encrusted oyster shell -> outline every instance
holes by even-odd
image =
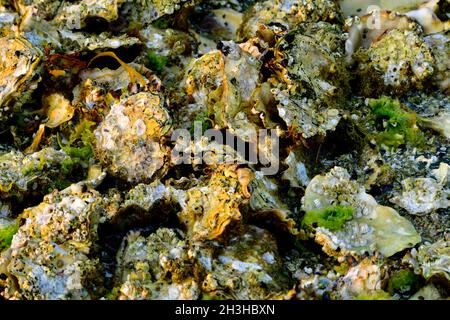
[[[304,22],[312,22],[323,21],[332,22],[339,21],[341,15],[338,1],[330,0],[276,0],[274,1],[268,0],[258,2],[245,13],[243,20],[244,21],[239,30],[238,36],[242,39],[255,37],[262,26],[269,26],[279,24],[283,25],[286,29],[290,29]]]
[[[247,231],[238,236],[231,238],[227,245],[217,250],[216,256],[210,257],[204,254],[199,256],[199,259],[203,265],[206,271],[206,275],[202,284],[203,291],[208,295],[214,297],[250,300],[261,299],[274,299],[281,298],[288,284],[283,277],[281,269],[282,263],[274,237],[267,231],[250,225]]]
[[[134,183],[139,182],[149,182],[156,178],[164,175],[168,170],[170,152],[168,148],[161,143],[161,138],[170,131],[171,121],[169,113],[165,108],[163,98],[156,94],[142,92],[125,99],[113,105],[110,112],[95,131],[95,151],[96,155],[112,175]]]
[[[422,36],[415,31],[394,29],[381,36],[379,40],[374,43],[367,49],[361,48],[356,52],[355,57],[358,65],[357,72],[361,81],[361,90],[364,95],[370,96],[378,93],[381,91],[397,94],[405,93],[413,89],[421,89],[425,87],[431,78],[435,70],[435,59],[428,44],[423,40]]]
[[[41,80],[39,72],[42,53],[40,50],[32,46],[30,42],[23,38],[7,36],[0,38],[0,120],[5,121],[11,113],[15,111],[30,98],[30,94],[36,89],[37,83]]]
[[[96,243],[98,239],[98,226],[100,222],[105,222],[109,214],[113,214],[115,206],[110,206],[111,202],[101,196],[97,191],[89,189],[84,183],[75,184],[60,192],[56,191],[47,195],[42,203],[35,207],[26,209],[21,216],[24,222],[20,227],[18,233],[14,235],[10,249],[2,253],[0,260],[0,273],[13,277],[3,294],[7,297],[13,296],[28,299],[89,299],[95,296],[94,290],[101,282],[99,259],[91,257],[96,249]],[[14,282],[18,285],[16,289]]]
[[[159,204],[164,203],[168,206],[174,208],[177,204],[180,209],[176,214],[180,222],[187,230],[187,236],[195,240],[210,240],[220,238],[225,235],[225,231],[241,223],[242,216],[239,207],[245,202],[246,197],[242,187],[240,184],[238,174],[235,166],[230,166],[222,165],[215,170],[210,178],[203,183],[200,183],[196,186],[185,190],[170,186],[165,186],[159,182],[148,185],[141,184],[132,189],[128,194],[125,201],[124,208],[135,206],[141,208],[151,214],[153,209]]]
[[[341,257],[350,254],[358,256],[367,252],[372,253],[377,250],[385,257],[391,256],[398,252],[411,247],[420,242],[421,238],[410,221],[398,214],[394,209],[379,205],[372,196],[366,193],[363,187],[354,181],[350,180],[350,176],[346,170],[336,166],[328,174],[316,176],[309,184],[302,200],[303,208],[307,212],[311,210],[326,208],[333,205],[347,205],[353,207],[354,215],[352,219],[346,222],[340,230],[334,231],[321,227],[315,229],[315,239],[323,248],[326,253],[332,256]]]
[[[13,151],[0,155],[0,198],[9,198],[14,196],[20,199],[24,195],[33,190],[46,190],[55,180],[61,176],[60,167],[61,162],[70,157],[63,151],[59,151],[52,148],[45,148],[28,156],[18,151]]]
[[[148,299],[175,300],[193,300],[198,299],[200,291],[198,277],[199,273],[198,266],[193,250],[189,247],[188,243],[180,238],[175,231],[171,229],[161,228],[146,238],[136,233],[131,233],[125,238],[117,255],[118,264],[116,274],[119,291],[119,299],[123,300],[127,299],[138,300]]]
[[[406,258],[413,266],[416,273],[422,274],[427,279],[435,277],[446,279],[447,282],[450,281],[450,242],[444,238],[434,243],[422,245],[417,251],[411,252],[411,256]]]
[[[408,211],[410,214],[419,215],[426,214],[441,208],[445,209],[450,206],[450,190],[445,189],[443,185],[440,184],[435,180],[431,178],[409,178],[402,181],[402,193],[392,198],[391,201]]]
[[[274,90],[275,96],[278,101],[278,113],[288,126],[308,138],[319,134],[325,136],[327,131],[334,131],[341,118],[339,108],[348,90],[348,77],[343,54],[344,50],[344,39],[338,26],[323,22],[313,24],[305,24],[291,32],[281,40],[277,48],[283,53],[286,65],[288,81],[288,88]]]

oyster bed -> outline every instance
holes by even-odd
[[[220,299],[351,300],[448,299],[450,291],[450,42],[449,1],[287,0],[75,0],[0,0],[0,299],[83,299],[130,300],[155,299]],[[231,135],[233,142],[212,138],[211,133]],[[253,132],[271,132],[263,139]]]

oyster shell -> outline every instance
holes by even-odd
[[[184,81],[184,85],[188,98],[192,99],[201,109],[209,115],[214,115],[214,123],[216,128],[229,128],[232,132],[245,141],[251,141],[255,142],[249,131],[254,132],[259,128],[251,119],[250,109],[244,107],[250,101],[253,92],[256,88],[260,80],[259,70],[261,63],[235,43],[231,42],[221,43],[222,51],[216,50],[204,55],[198,59],[193,61],[188,68],[188,72]],[[198,108],[192,108],[193,111]]]
[[[284,171],[282,176],[284,180],[288,180],[291,186],[297,188],[306,188],[309,183],[310,183],[310,179],[308,175],[308,171],[305,165],[301,160],[299,153],[295,151],[291,151],[288,156],[285,160],[285,162],[288,166],[288,169]]]
[[[286,286],[285,280],[279,276],[281,262],[274,239],[267,231],[251,226],[246,232],[231,239],[226,246],[218,246],[214,244],[210,246],[201,245],[180,239],[175,230],[164,228],[159,229],[147,238],[135,233],[129,234],[123,243],[117,257],[119,264],[117,277],[119,292],[118,299],[196,299],[201,296],[211,298],[257,299],[280,297]]]
[[[225,231],[232,229],[241,223],[242,216],[239,207],[245,202],[246,198],[245,193],[240,184],[238,175],[235,170],[237,166],[231,166],[221,165],[212,174],[210,178],[194,187],[185,190],[170,186],[165,186],[158,182],[148,185],[141,184],[137,186],[128,193],[124,208],[131,207],[139,207],[151,214],[156,205],[162,202],[172,207],[178,205],[180,209],[176,214],[180,222],[187,230],[187,236],[195,240],[210,240],[220,238],[226,235]]]
[[[202,284],[202,288],[205,294],[213,297],[251,300],[260,299],[274,299],[281,298],[288,285],[282,274],[281,267],[282,265],[275,239],[265,230],[250,225],[247,231],[238,236],[231,238],[228,244],[219,250],[213,258],[202,254],[199,258],[207,272]]]
[[[61,0],[13,0],[15,8],[21,15],[25,15],[29,12],[34,12],[37,16],[46,20],[51,20],[56,14],[61,4]]]
[[[381,289],[382,276],[380,267],[372,261],[373,259],[366,258],[360,262],[357,266],[350,268],[342,279],[338,289],[343,299],[352,299],[364,295],[377,294]]]
[[[450,81],[448,76],[450,72],[450,62],[448,58],[450,54],[450,42],[448,32],[446,33],[439,33],[428,36],[424,38],[425,42],[429,45],[432,51],[436,61],[435,66],[435,72],[433,77],[441,89],[445,92],[450,92]],[[449,138],[450,134],[447,134],[446,137]]]
[[[305,139],[319,134],[325,136],[327,131],[333,131],[341,118],[338,107],[347,93],[348,88],[347,84],[348,80],[343,57],[344,39],[338,26],[323,22],[313,24],[304,24],[298,29],[291,32],[280,41],[278,48],[285,57],[288,81],[290,85],[289,89],[275,90],[275,97],[279,101],[278,112],[287,125],[302,134]]]
[[[107,32],[103,32],[97,35],[87,35],[79,32],[75,32],[68,30],[59,30],[61,47],[63,47],[65,51],[69,53],[73,52],[86,51],[92,51],[109,49],[126,48],[136,45],[141,43],[139,39],[135,37],[130,37],[126,35],[114,36]]]
[[[75,3],[69,2],[64,2],[60,5],[56,14],[52,21],[55,24],[68,29],[81,29],[86,26],[86,21],[89,19],[101,19],[105,21],[115,21],[119,16],[119,10],[118,6],[121,1],[115,0],[80,0]]]
[[[13,37],[8,36],[0,38],[0,118],[3,123],[8,117],[30,98],[30,94],[36,89],[37,83],[41,80],[40,73],[40,64],[42,57],[42,52],[25,39],[21,37]]]
[[[256,36],[261,26],[267,26],[281,24],[286,29],[291,29],[304,22],[316,22],[320,21],[335,22],[340,20],[340,9],[337,1],[331,0],[308,0],[304,1],[294,0],[277,0],[273,1],[267,0],[258,2],[245,13],[243,20],[244,21],[239,30],[238,34],[240,39],[247,39]]]
[[[437,288],[432,284],[429,284],[421,289],[410,298],[410,300],[442,300],[443,298],[441,294]]]
[[[450,194],[450,190],[444,189],[444,186],[443,186],[433,179],[429,178],[419,178],[413,179],[409,178],[402,181],[402,193],[399,195],[392,198],[391,201],[408,211],[410,214],[419,215],[426,214],[441,208],[445,209],[450,206],[450,200],[448,200]]]
[[[432,244],[423,245],[412,255],[412,259],[409,260],[413,266],[416,273],[422,274],[427,280],[433,277],[438,277],[446,279],[447,285],[450,280],[450,244],[448,240],[442,239]]]
[[[100,161],[107,167],[109,172],[113,175],[133,183],[142,182],[148,182],[167,173],[169,162],[170,150],[161,143],[162,137],[169,132],[171,124],[171,118],[164,106],[163,98],[155,94],[142,92],[129,97],[113,105],[110,112],[95,131],[95,152]]]
[[[425,285],[413,298],[446,298],[449,278],[448,243],[448,97],[448,1],[408,1],[266,0],[71,0],[0,0],[0,149],[0,299],[407,299]],[[402,216],[386,205],[391,201],[413,214]],[[360,5],[379,4],[367,10]],[[341,19],[351,11],[352,19]]]
[[[47,195],[42,203],[35,207],[26,209],[21,215],[25,222],[14,236],[11,247],[0,256],[0,273],[13,277],[2,294],[8,298],[14,297],[25,299],[89,299],[95,296],[94,290],[101,282],[99,258],[90,258],[95,250],[95,245],[98,238],[97,228],[100,221],[105,221],[107,216],[107,208],[111,210],[115,206],[109,206],[110,202],[101,197],[99,193],[86,187],[83,183],[75,184],[60,192],[56,191]],[[18,286],[16,292],[14,282]]]
[[[351,217],[335,230],[325,227],[317,226],[314,237],[317,243],[323,246],[323,251],[332,256],[342,257],[348,254],[359,256],[367,252],[372,253],[378,250],[384,257],[389,257],[402,250],[412,247],[421,241],[421,237],[416,231],[413,225],[405,218],[400,216],[394,209],[379,205],[372,196],[366,193],[363,187],[351,180],[347,170],[336,166],[328,174],[316,176],[309,184],[302,200],[303,208],[308,214],[311,210],[324,209],[334,205],[349,205],[354,211]],[[387,225],[386,221],[391,221]]]
[[[424,40],[420,33],[420,29],[414,28],[414,23],[408,24],[408,20],[405,20],[406,27],[401,25],[393,27],[387,26],[374,30],[380,34],[371,42],[369,47],[365,48],[363,47],[359,48],[353,56],[357,64],[357,74],[361,82],[361,91],[363,95],[370,96],[376,95],[382,91],[397,94],[405,93],[413,89],[420,89],[424,87],[435,71],[435,59],[428,44]],[[349,50],[354,44],[348,45],[356,40],[350,39],[346,46],[350,56],[353,48]]]
[[[273,216],[275,219],[275,223],[281,224],[281,228],[294,235],[298,235],[298,232],[294,218],[295,216],[286,203],[285,199],[282,196],[282,192],[278,186],[277,181],[265,176],[261,171],[256,171],[253,176],[249,184],[250,200],[250,207],[254,213],[252,215],[257,219],[263,217],[265,218]]]
[[[117,255],[118,266],[116,276],[119,290],[118,299],[123,300],[127,299],[138,300],[148,299],[167,300],[197,300],[200,292],[198,274],[199,276],[198,263],[193,250],[186,241],[180,239],[175,230],[162,228],[146,238],[136,233],[131,233],[125,238]]]
[[[186,7],[194,5],[198,0],[140,0],[136,1],[132,0],[125,0],[121,8],[122,14],[126,14],[127,18],[131,22],[135,22],[145,26],[150,23],[166,15],[170,15],[181,9],[182,7]]]
[[[448,21],[442,22],[436,13],[441,10],[440,6],[445,6],[445,1],[433,0],[406,0],[402,1],[368,0],[342,0],[340,4],[344,15],[349,16],[357,16],[369,14],[371,12],[382,10],[389,12],[397,12],[414,19],[423,26],[424,30],[428,33],[433,33],[440,32],[443,30],[448,30],[449,26]]]
[[[0,198],[9,198],[14,197],[21,198],[33,190],[46,192],[50,188],[57,185],[56,181],[64,181],[64,176],[61,172],[61,163],[70,158],[65,152],[56,150],[52,148],[45,148],[28,156],[18,151],[11,151],[0,156]]]
[[[4,7],[2,3],[0,1],[0,34],[4,34],[7,35],[11,27],[17,22],[18,18],[19,18],[17,13],[8,9]]]

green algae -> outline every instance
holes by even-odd
[[[205,111],[200,113],[196,116],[194,121],[190,129],[190,133],[193,134],[194,134],[195,126],[198,125],[196,126],[200,125],[203,133],[207,130],[212,128],[213,126],[213,122],[210,117],[208,112]]]
[[[408,269],[403,269],[401,270],[395,271],[389,280],[388,285],[388,292],[391,294],[397,293],[402,294],[404,293],[417,291],[419,288],[420,277],[413,272],[412,270]]]
[[[308,211],[305,215],[302,222],[303,225],[322,227],[333,231],[341,229],[344,224],[348,221],[352,219],[353,215],[353,207],[348,206],[335,205],[337,206],[327,207],[327,208]]]
[[[169,61],[167,57],[160,55],[159,55],[152,51],[147,52],[147,66],[152,70],[158,73],[162,72],[162,71]]]
[[[89,160],[94,155],[93,151],[93,147],[94,135],[92,129],[95,123],[87,120],[83,120],[76,126],[74,130],[71,134],[68,140],[68,144],[64,146],[62,145],[61,141],[58,136],[58,141],[62,150],[68,154],[70,158],[65,159],[61,163],[61,170],[63,174],[67,175],[71,173],[78,165],[86,164]]]
[[[416,147],[422,146],[425,142],[425,138],[423,134],[417,126],[417,115],[412,111],[401,105],[400,101],[384,96],[378,99],[372,99],[368,101],[372,112],[373,121],[380,129],[375,135],[375,139],[379,145],[383,145],[389,148],[397,148],[402,145],[407,144]]]
[[[13,236],[18,232],[19,227],[18,223],[13,223],[13,224],[5,226],[0,227],[0,251],[2,251],[9,248],[11,244]]]
[[[120,294],[120,287],[114,287],[110,292],[105,295],[105,299],[108,300],[117,300],[119,298]]]

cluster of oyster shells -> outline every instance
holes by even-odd
[[[449,13],[444,1],[404,1],[274,0],[139,0],[78,0],[74,1],[0,0],[0,299],[383,299],[448,298],[449,288],[449,120]],[[226,133],[246,148],[244,154],[235,146],[200,135],[208,129]],[[409,137],[397,148],[388,148],[377,141],[381,135],[386,138]],[[253,132],[269,129],[279,143],[279,151],[270,139],[259,141]],[[176,130],[189,131],[190,141],[172,140]],[[267,176],[264,169],[276,160],[279,171]],[[382,115],[376,115],[372,101],[384,101]],[[420,144],[412,144],[414,134],[421,134]],[[255,163],[247,153],[260,155]],[[405,280],[397,274],[413,275]]]

